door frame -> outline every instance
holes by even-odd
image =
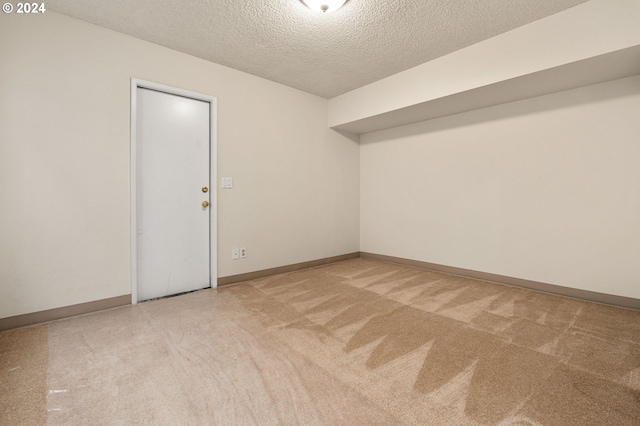
[[[130,233],[131,289],[132,304],[137,304],[138,286],[137,274],[138,270],[137,259],[137,89],[142,88],[193,99],[210,103],[209,134],[210,167],[209,176],[210,200],[211,204],[210,213],[210,233],[209,237],[210,251],[210,287],[217,287],[217,216],[218,212],[217,205],[217,97],[202,94],[136,78],[131,78],[131,82],[130,141]]]

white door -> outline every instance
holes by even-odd
[[[211,286],[210,267],[210,228],[212,209],[210,195],[210,103],[154,90],[136,87],[136,220],[137,252],[137,300],[140,301],[205,288]]]

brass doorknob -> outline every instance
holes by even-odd
[[[204,206],[205,208],[209,206],[209,202],[207,201],[203,201],[202,204],[203,208]]]
[[[203,193],[207,193],[208,192],[208,188],[207,187],[203,187],[202,190]]]

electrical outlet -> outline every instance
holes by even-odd
[[[240,258],[246,258],[247,256],[247,249],[245,248],[240,248]]]
[[[239,249],[235,248],[233,249],[232,250],[232,259],[234,260],[238,260],[239,258]]]

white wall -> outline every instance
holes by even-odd
[[[218,97],[218,176],[234,177],[234,190],[219,190],[218,223],[218,276],[225,276],[358,251],[358,204],[359,144],[327,128],[327,100],[318,97],[48,11],[42,16],[1,15],[0,25],[0,318],[112,297],[130,293],[129,164],[130,77],[139,78]],[[231,261],[232,247],[247,247],[249,256],[245,260]]]
[[[640,76],[623,79],[368,134],[361,135],[361,251],[405,258],[640,299],[640,119]]]

